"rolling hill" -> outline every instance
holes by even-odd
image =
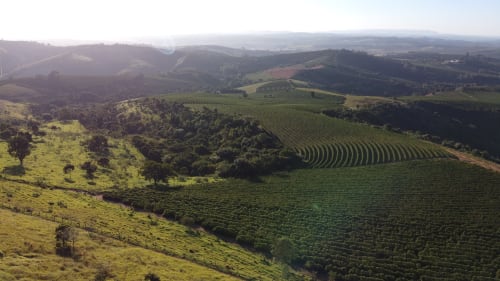
[[[150,272],[165,280],[333,280],[340,281],[481,280],[492,281],[500,278],[499,242],[500,166],[487,160],[487,154],[498,155],[499,72],[497,60],[465,55],[464,64],[452,63],[456,56],[437,54],[401,54],[383,57],[349,50],[327,50],[290,53],[256,52],[209,46],[180,48],[173,53],[145,46],[103,45],[57,47],[28,42],[0,42],[0,60],[9,73],[0,83],[0,159],[0,279],[52,280],[72,278],[76,280],[142,280]],[[70,256],[59,252],[60,227],[72,230],[68,243],[74,242]],[[24,159],[12,153],[21,138],[29,147]]]
[[[10,78],[32,77],[56,72],[63,76],[133,76],[160,77],[164,79],[163,88],[176,91],[211,90],[237,87],[262,80],[293,79],[305,81],[318,88],[333,90],[356,95],[397,96],[415,94],[424,94],[444,89],[452,89],[469,84],[491,86],[500,84],[500,64],[498,60],[477,56],[468,56],[455,61],[453,56],[431,54],[405,55],[381,57],[361,52],[344,50],[326,50],[291,53],[249,52],[213,46],[189,47],[181,48],[170,53],[149,46],[113,45],[96,45],[56,47],[29,42],[16,42],[0,41],[0,55],[4,80]],[[174,82],[180,80],[185,84],[180,86]],[[30,52],[31,56],[24,56],[25,52]],[[458,60],[465,63],[453,63]],[[454,62],[445,65],[446,61]]]

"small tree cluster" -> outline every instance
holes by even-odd
[[[56,254],[63,256],[70,256],[74,255],[75,251],[75,243],[78,236],[78,232],[75,228],[65,224],[61,224],[55,229],[56,247]]]
[[[97,170],[97,166],[90,161],[85,161],[80,167],[81,169],[86,171],[86,176],[89,180],[90,179],[94,178],[94,174]]]
[[[85,142],[89,151],[96,153],[105,155],[109,153],[109,150],[108,141],[106,137],[101,135],[95,135]]]
[[[146,180],[153,180],[155,186],[160,181],[162,181],[168,184],[168,180],[167,177],[170,176],[174,175],[174,172],[171,166],[165,163],[161,163],[153,161],[147,160],[144,164],[141,170],[141,175],[145,177]]]

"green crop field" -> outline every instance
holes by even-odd
[[[344,96],[318,91],[313,95],[307,90],[285,90],[257,92],[247,96],[231,94],[202,94],[164,95],[163,99],[182,103],[194,109],[210,108],[222,113],[239,114],[259,120],[263,127],[278,137],[284,145],[294,149],[312,169],[301,169],[257,178],[252,181],[229,179],[214,182],[214,178],[173,178],[169,180],[172,187],[162,191],[147,187],[150,183],[139,175],[144,158],[126,138],[108,136],[110,166],[99,167],[93,179],[88,179],[78,165],[97,158],[81,144],[93,134],[76,121],[44,123],[40,128],[48,134],[35,137],[31,154],[26,158],[22,170],[16,159],[5,153],[0,158],[3,179],[0,188],[0,204],[7,219],[18,215],[23,228],[50,220],[40,233],[25,238],[36,242],[61,222],[69,223],[91,238],[80,240],[80,248],[91,256],[84,268],[73,261],[66,263],[68,271],[78,267],[77,279],[89,279],[102,259],[111,259],[110,268],[123,275],[131,260],[103,253],[120,249],[124,257],[135,251],[145,259],[156,259],[156,263],[142,268],[132,275],[141,278],[147,269],[175,280],[275,280],[308,278],[269,258],[279,238],[290,238],[294,255],[292,264],[318,274],[344,280],[492,280],[500,276],[498,215],[500,211],[500,176],[484,169],[457,161],[438,145],[421,141],[411,135],[326,116],[321,111],[343,107],[348,99]],[[35,255],[49,266],[43,269],[33,269],[31,273],[0,267],[0,275],[31,280],[48,277],[60,258],[49,251],[51,243],[46,241],[37,245],[41,250]],[[10,239],[1,250],[13,265],[23,264],[25,256],[34,255],[30,250]],[[129,103],[118,103],[127,115],[143,114],[147,121],[158,117],[143,108],[127,107]],[[173,268],[161,269],[158,265],[172,263],[176,258],[184,268],[192,268],[189,274]],[[64,189],[91,191],[123,205],[102,201],[101,197]],[[66,175],[62,167],[70,162],[78,168]],[[225,239],[264,252],[257,255]],[[97,250],[92,237],[107,241]],[[10,218],[1,223],[2,227],[15,229]],[[180,221],[191,226],[177,225],[164,217]],[[0,149],[7,150],[7,142],[0,142]]]
[[[272,97],[264,93],[257,93],[248,98],[235,97],[230,95],[218,96],[201,95],[191,96],[170,96],[166,98],[190,104],[194,108],[208,107],[214,108],[223,113],[247,115],[261,121],[264,127],[273,133],[286,145],[296,150],[311,167],[320,168],[330,168],[377,164],[420,159],[447,158],[452,156],[437,145],[426,143],[406,135],[399,134],[372,127],[368,125],[355,123],[318,114],[325,109],[339,107],[344,101],[342,97],[324,93],[318,93],[316,98],[312,98],[309,92],[302,91],[278,92],[272,92]]]
[[[448,153],[436,147],[413,144],[372,142],[355,141],[349,142],[339,142],[301,147],[297,149],[300,155],[302,155],[305,161],[315,168],[330,168],[369,165],[420,159],[443,158],[452,157]]]
[[[189,264],[198,263],[199,274],[195,272],[191,276],[207,274],[214,276],[210,280],[219,280],[216,276],[230,275],[238,279],[253,280],[282,280],[282,266],[266,258],[262,255],[250,252],[235,244],[223,241],[205,232],[181,225],[150,214],[136,212],[132,209],[122,205],[105,202],[97,196],[91,196],[76,192],[64,190],[55,190],[1,180],[0,185],[0,207],[8,210],[26,214],[46,220],[60,223],[64,222],[79,228],[82,236],[87,232],[91,235],[103,236],[121,243],[122,247],[129,247],[133,246],[148,249],[161,254],[182,259]],[[41,247],[45,250],[39,255],[50,254],[53,243],[55,223],[45,222],[49,228],[45,227],[39,232],[52,232],[48,235],[43,235],[46,239]],[[15,255],[25,254],[29,250],[15,251],[16,244],[11,246],[2,242],[0,249],[6,256],[17,259],[16,264],[23,258]],[[102,262],[110,264],[112,268],[123,268],[125,260],[108,259]],[[3,218],[0,222],[0,235],[7,229],[11,228],[12,221]],[[33,220],[33,226],[19,227],[19,229],[36,230],[36,225],[41,223],[40,220]],[[146,257],[140,273],[148,267],[155,268]],[[46,257],[40,257],[40,259],[58,260],[53,254]],[[181,279],[167,279],[170,280],[180,280],[189,279],[190,273],[185,273]],[[93,266],[99,259],[89,253]],[[27,241],[35,240],[39,242],[39,237],[26,237]],[[3,269],[3,262],[0,257],[0,275]],[[23,270],[19,270],[19,275],[28,274]],[[77,247],[89,248],[91,246],[81,246],[77,242]],[[83,239],[82,243],[86,245],[87,239]],[[84,271],[90,270],[95,267],[91,266]],[[7,274],[16,275],[9,270]],[[8,232],[9,236],[17,232]],[[197,280],[208,280],[201,278]]]
[[[188,216],[204,227],[220,234],[236,238],[240,243],[247,244],[263,251],[269,251],[277,238],[288,237],[293,241],[296,253],[295,260],[311,271],[330,272],[343,280],[493,280],[499,277],[500,261],[497,256],[500,250],[498,225],[500,210],[500,175],[478,167],[451,160],[424,160],[363,167],[331,169],[307,169],[265,177],[259,182],[236,180],[210,185],[199,185],[163,192],[147,189],[133,189],[106,193],[105,197],[171,217],[179,218]]]

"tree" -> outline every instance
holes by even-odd
[[[18,158],[20,162],[20,166],[23,166],[23,161],[25,157],[29,155],[31,151],[30,146],[29,140],[25,134],[18,134],[18,135],[11,137],[8,142],[8,153],[12,156]]]
[[[144,280],[145,281],[160,281],[160,276],[159,278],[156,274],[152,273],[149,273],[145,275]]]
[[[86,143],[89,150],[89,151],[102,154],[106,154],[109,152],[108,147],[108,141],[106,137],[101,135],[95,135],[90,138]]]
[[[111,271],[110,267],[107,265],[100,264],[97,268],[97,271],[94,277],[94,281],[104,281],[108,279],[109,278],[113,278],[114,276]]]
[[[272,251],[271,251],[274,257],[279,260],[285,263],[290,264],[294,258],[295,256],[295,247],[293,243],[289,238],[285,237],[281,237],[274,243]]]
[[[73,254],[75,250],[75,243],[78,236],[78,232],[75,228],[65,224],[61,224],[55,229],[56,247],[56,253],[60,255],[67,256],[65,255]],[[70,242],[71,246],[68,245],[68,242]]]
[[[86,173],[87,178],[91,179],[94,177],[93,173],[97,171],[97,166],[89,161],[86,161],[79,167],[87,172]]]
[[[170,165],[153,161],[147,160],[144,164],[141,170],[141,175],[145,177],[146,180],[152,180],[154,181],[154,185],[157,185],[158,180],[159,181],[164,181],[168,185],[168,181],[167,177],[170,176],[174,175],[174,172]]]
[[[69,163],[65,165],[63,169],[63,172],[66,174],[70,174],[70,179],[71,177],[71,173],[75,168],[75,166]]]

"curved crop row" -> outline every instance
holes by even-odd
[[[413,144],[384,143],[368,142],[336,142],[338,143],[319,144],[298,148],[297,151],[310,166],[314,168],[326,168],[347,167],[378,164],[384,163],[404,161],[420,159],[445,158],[451,158],[450,154],[437,148],[429,146],[420,146]]]

